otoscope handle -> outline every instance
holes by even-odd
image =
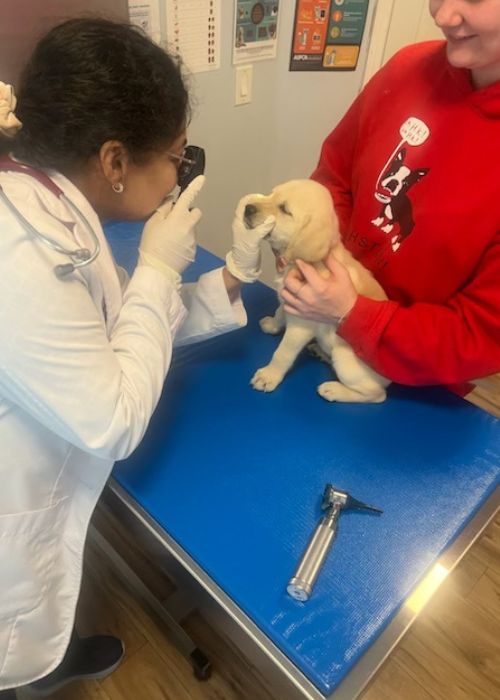
[[[332,544],[336,534],[338,514],[333,517],[325,517],[321,520],[314,533],[309,543],[294,575],[290,580],[287,587],[288,594],[295,599],[301,601],[307,601],[311,594],[315,582]]]

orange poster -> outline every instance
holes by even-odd
[[[311,71],[352,70],[356,69],[368,11],[369,0],[297,0],[296,6],[290,66],[290,71]]]
[[[330,0],[302,0],[298,5],[296,13],[293,52],[297,54],[322,54],[325,48],[329,18]]]

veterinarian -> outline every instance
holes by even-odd
[[[0,83],[0,147],[14,162],[31,166],[23,172],[0,172],[0,277],[1,283],[0,422],[0,697],[15,698],[13,688],[27,684],[46,694],[74,678],[102,677],[116,668],[124,653],[121,641],[104,635],[80,640],[73,627],[81,577],[83,550],[88,522],[115,460],[126,458],[140,442],[157,403],[170,362],[173,343],[203,339],[244,325],[247,319],[239,295],[240,283],[258,278],[260,261],[259,242],[271,226],[248,232],[243,225],[241,206],[233,226],[233,244],[226,267],[203,275],[196,287],[181,289],[180,275],[195,255],[194,227],[202,214],[192,205],[203,183],[203,176],[193,181],[174,205],[168,196],[176,186],[179,166],[183,162],[189,107],[188,95],[175,61],[134,27],[90,18],[68,21],[51,30],[38,44],[21,79],[18,107],[11,87]],[[100,224],[105,219],[141,220],[152,214],[141,237],[138,264],[130,280],[115,264]]]
[[[389,379],[406,385],[447,384],[466,392],[465,382],[500,371],[500,197],[498,173],[500,158],[500,7],[499,0],[430,0],[430,12],[447,41],[426,42],[403,48],[371,79],[339,124],[325,140],[318,165],[311,177],[329,187],[339,219],[344,245],[375,275],[389,297],[389,301],[376,301],[357,295],[346,269],[331,256],[326,260],[332,276],[326,282],[307,264],[299,263],[300,271],[288,274],[283,296],[289,313],[338,325],[338,332],[367,364]]]

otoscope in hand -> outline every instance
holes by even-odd
[[[178,177],[178,184],[181,193],[197,176],[204,174],[206,159],[204,149],[197,146],[188,145],[185,150],[183,155],[184,161],[179,168]]]

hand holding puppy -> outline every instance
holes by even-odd
[[[297,268],[293,268],[286,276],[281,294],[286,312],[311,320],[327,323],[339,323],[346,318],[356,302],[358,295],[347,269],[330,253],[324,262],[331,275],[327,278],[322,277],[313,266],[300,260],[296,261]]]
[[[226,267],[231,274],[242,282],[251,283],[258,279],[261,273],[261,242],[266,235],[270,233],[275,224],[275,217],[269,217],[261,224],[253,228],[248,228],[245,224],[245,208],[250,199],[256,195],[248,195],[239,200],[232,225],[233,243],[231,250],[226,257]]]

